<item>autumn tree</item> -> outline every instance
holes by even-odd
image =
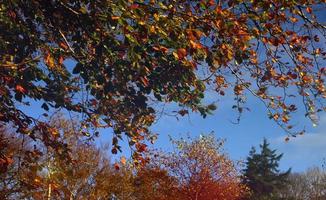
[[[59,152],[55,149],[40,143],[36,143],[28,137],[22,138],[10,129],[5,130],[0,133],[0,138],[2,143],[6,142],[7,146],[2,153],[10,162],[7,161],[6,172],[1,173],[0,189],[1,199],[87,199],[107,199],[116,196],[126,199],[124,194],[127,193],[128,183],[132,178],[129,180],[127,175],[133,177],[131,169],[125,173],[116,170],[107,155],[105,148],[98,148],[90,141],[86,140],[82,140],[81,133],[76,131],[78,125],[78,121],[63,118],[61,114],[50,117],[48,124],[53,128],[51,137],[55,137],[58,142],[61,142],[69,147],[68,159]],[[119,188],[123,183],[123,190]]]
[[[181,139],[173,142],[176,148],[175,151],[168,154],[158,155],[159,160],[158,165],[167,170],[169,174],[177,180],[178,191],[176,199],[195,200],[202,199],[213,200],[215,199],[224,200],[240,199],[247,191],[246,187],[241,182],[239,174],[236,164],[228,158],[228,156],[222,151],[223,141],[221,140],[216,140],[213,135],[207,135],[191,141]]]
[[[287,179],[287,183],[286,186],[277,192],[278,196],[282,199],[289,200],[300,200],[309,199],[307,196],[307,191],[308,185],[304,176],[300,173],[290,173]]]
[[[179,114],[184,115],[191,111],[198,112],[205,117],[216,106],[203,104],[202,100],[206,91],[212,89],[216,91],[216,99],[231,90],[235,100],[234,108],[240,113],[244,111],[245,95],[253,95],[267,107],[269,117],[285,130],[290,136],[298,133],[289,122],[292,113],[298,109],[295,97],[302,99],[306,115],[316,124],[318,120],[317,112],[324,110],[325,87],[324,83],[325,69],[322,64],[326,54],[322,44],[325,39],[325,25],[320,23],[319,11],[324,12],[324,0],[303,0],[299,1],[257,0],[250,1],[240,0],[217,1],[213,0],[198,1],[154,0],[149,1],[123,0],[110,1],[90,0],[81,1],[37,0],[28,1],[20,0],[3,0],[0,4],[0,91],[0,121],[13,124],[17,131],[54,148],[62,148],[62,144],[56,142],[50,137],[52,129],[43,119],[28,114],[22,108],[35,103],[44,109],[45,114],[55,108],[61,108],[80,115],[83,121],[81,128],[84,132],[94,134],[97,127],[110,128],[114,131],[113,154],[120,150],[118,139],[126,134],[130,139],[130,145],[136,150],[133,157],[137,158],[145,149],[144,140],[152,140],[148,127],[155,121],[159,103],[176,102],[180,107]]]
[[[278,196],[283,199],[288,200],[309,200],[321,200],[326,198],[326,172],[325,170],[318,167],[314,167],[307,169],[305,172],[299,173],[290,174],[289,178],[288,179],[288,183],[285,188],[278,192]]]
[[[178,181],[178,177],[174,177],[170,175],[168,171],[164,169],[156,167],[155,168],[150,167],[146,168],[143,168],[137,171],[134,180],[134,191],[135,199],[144,200],[171,200],[178,199],[179,197]]]
[[[19,139],[14,140],[12,135],[9,132],[7,128],[3,125],[1,125],[0,132],[0,145],[1,149],[0,154],[0,196],[1,199],[8,199],[14,196],[20,189],[19,184],[17,177],[19,173],[17,161],[23,156],[19,152],[19,148],[21,147]],[[15,167],[11,166],[15,164]]]
[[[246,166],[243,172],[244,177],[243,178],[244,183],[250,188],[253,193],[250,199],[258,200],[269,199],[278,199],[276,196],[276,192],[281,189],[285,188],[290,171],[290,169],[285,172],[280,172],[279,167],[279,162],[283,155],[284,154],[277,154],[276,151],[269,148],[269,144],[265,138],[263,142],[260,146],[261,150],[260,152],[256,152],[256,149],[253,147],[249,154],[246,162]]]
[[[9,136],[5,126],[2,124],[0,124],[0,147],[1,145],[0,154],[0,172],[1,174],[7,171],[8,167],[13,161],[12,157],[13,153],[13,149],[10,149],[18,145],[15,145],[11,144],[10,140],[7,138],[11,136],[10,135]]]
[[[97,183],[95,178],[102,176],[104,179],[104,171],[107,170],[112,171],[112,165],[109,158],[105,155],[105,149],[101,149],[95,146],[95,144],[89,141],[82,140],[82,133],[78,132],[76,127],[78,127],[78,122],[75,120],[66,119],[59,115],[54,115],[51,119],[49,123],[53,128],[53,132],[58,141],[62,141],[62,143],[66,144],[69,149],[70,160],[62,158],[62,155],[52,148],[44,147],[43,169],[41,173],[40,181],[46,183],[44,190],[49,194],[51,188],[52,192],[52,196],[58,199],[95,199],[101,197],[94,194],[97,188]]]

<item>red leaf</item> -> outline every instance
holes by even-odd
[[[115,163],[114,166],[115,170],[120,170],[120,167],[118,163]]]
[[[137,4],[132,4],[130,7],[130,9],[136,9],[140,6]]]

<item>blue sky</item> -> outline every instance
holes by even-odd
[[[276,123],[267,117],[267,111],[261,102],[254,97],[248,96],[247,105],[251,110],[244,113],[239,124],[231,123],[236,121],[237,113],[231,108],[234,103],[231,97],[227,97],[220,99],[217,103],[218,108],[213,114],[204,119],[197,113],[193,113],[178,120],[174,117],[163,115],[151,128],[152,131],[159,134],[158,139],[155,144],[150,147],[157,148],[165,151],[169,151],[173,148],[170,142],[170,137],[177,139],[177,138],[190,136],[193,138],[197,137],[201,134],[207,134],[214,132],[217,138],[226,139],[224,150],[233,160],[245,160],[252,146],[254,146],[259,150],[259,145],[265,137],[270,143],[270,148],[278,150],[278,153],[284,153],[280,163],[280,169],[284,171],[291,167],[293,172],[300,172],[314,166],[321,166],[326,155],[326,114],[321,114],[318,127],[313,127],[311,122],[308,118],[304,117],[304,113],[299,111],[293,116],[293,121],[298,129],[305,127],[306,131],[304,135],[292,138],[287,142],[285,142],[286,134]],[[110,142],[112,134],[109,130],[101,130],[102,134],[98,143]],[[216,101],[217,96],[210,92],[206,97],[205,102],[211,102]],[[130,155],[126,143],[122,141],[123,150],[122,155]],[[171,110],[176,109],[176,107],[167,105],[167,109]],[[114,157],[112,159],[119,159]]]
[[[253,97],[249,97],[247,105],[252,110],[244,113],[239,124],[234,124],[230,122],[236,120],[236,114],[231,108],[233,103],[232,99],[227,97],[218,103],[218,108],[213,115],[211,115],[204,119],[198,114],[192,114],[188,117],[181,118],[178,122],[174,117],[163,116],[151,129],[160,134],[155,146],[164,150],[171,150],[172,146],[169,142],[169,135],[175,138],[188,135],[195,137],[201,134],[207,134],[213,131],[217,138],[221,138],[226,139],[225,150],[233,160],[244,160],[247,156],[252,146],[258,147],[263,140],[263,138],[267,138],[270,143],[271,148],[275,149],[284,154],[280,164],[281,169],[285,170],[291,167],[293,171],[303,171],[308,168],[314,166],[321,166],[324,157],[326,159],[326,114],[321,114],[319,126],[313,127],[308,118],[305,118],[303,113],[298,112],[293,117],[295,124],[299,127],[306,127],[306,134],[295,138],[290,138],[290,141],[285,143],[286,133],[271,120],[267,116],[267,112],[262,103]],[[214,100],[215,95],[209,95],[209,99]]]

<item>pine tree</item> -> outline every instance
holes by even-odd
[[[250,152],[246,162],[246,167],[243,171],[244,175],[243,181],[251,190],[253,194],[249,199],[273,199],[276,191],[281,188],[285,186],[287,178],[289,174],[291,169],[289,169],[285,172],[280,172],[279,167],[279,162],[283,155],[284,154],[277,154],[276,150],[272,150],[269,148],[269,144],[265,138],[262,145],[260,145],[261,151],[260,153],[257,153],[255,148],[253,146]]]

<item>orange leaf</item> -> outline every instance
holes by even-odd
[[[313,78],[312,77],[308,75],[304,75],[303,77],[302,75],[302,80],[305,84],[309,84],[313,82]]]
[[[12,164],[14,161],[12,158],[8,157],[7,156],[7,161],[8,165]]]
[[[53,57],[49,54],[51,53],[47,53],[44,58],[44,62],[51,68],[53,68],[55,64],[54,61]]]
[[[155,46],[152,48],[156,51],[159,51],[161,49],[159,47]]]
[[[179,58],[180,59],[184,59],[182,58],[186,57],[187,53],[186,49],[182,48],[180,48],[177,50],[177,54]]]
[[[55,136],[59,135],[59,133],[57,129],[55,128],[50,128],[49,131],[53,136]]]
[[[298,22],[298,19],[294,17],[290,17],[290,21],[294,23]]]
[[[217,14],[221,14],[222,12],[222,7],[221,6],[217,6],[215,9],[215,10]]]
[[[112,16],[111,19],[113,20],[117,20],[121,17],[117,16]]]
[[[216,80],[217,85],[220,86],[224,85],[225,81],[224,77],[219,75],[220,76],[217,76],[215,80]]]
[[[16,85],[16,88],[15,89],[20,92],[22,93],[26,93],[26,89],[24,88],[20,85]]]
[[[234,89],[234,93],[237,95],[241,95],[243,93],[244,87],[241,85],[239,84],[235,86]]]
[[[211,6],[215,5],[215,0],[209,0],[208,5]]]
[[[306,10],[308,13],[312,13],[312,8],[311,7],[307,7]]]
[[[61,65],[63,64],[64,59],[61,55],[58,60],[58,64]]]
[[[286,115],[285,114],[282,118],[282,120],[285,124],[286,123],[289,121],[289,117]]]
[[[164,47],[165,46],[160,46],[160,51],[164,52],[162,53],[167,53],[168,52],[168,48]]]
[[[199,49],[203,48],[202,44],[195,42],[191,40],[190,43],[191,47],[194,49]]]
[[[122,165],[126,165],[127,160],[126,159],[123,155],[120,159],[120,161]]]
[[[140,79],[144,86],[148,86],[149,85],[149,81],[148,81],[147,77],[141,77]]]
[[[279,119],[279,115],[278,114],[274,114],[273,117],[274,120],[278,120]]]
[[[60,47],[65,50],[69,48],[68,47],[66,43],[64,42],[60,42],[59,44],[59,48]]]

